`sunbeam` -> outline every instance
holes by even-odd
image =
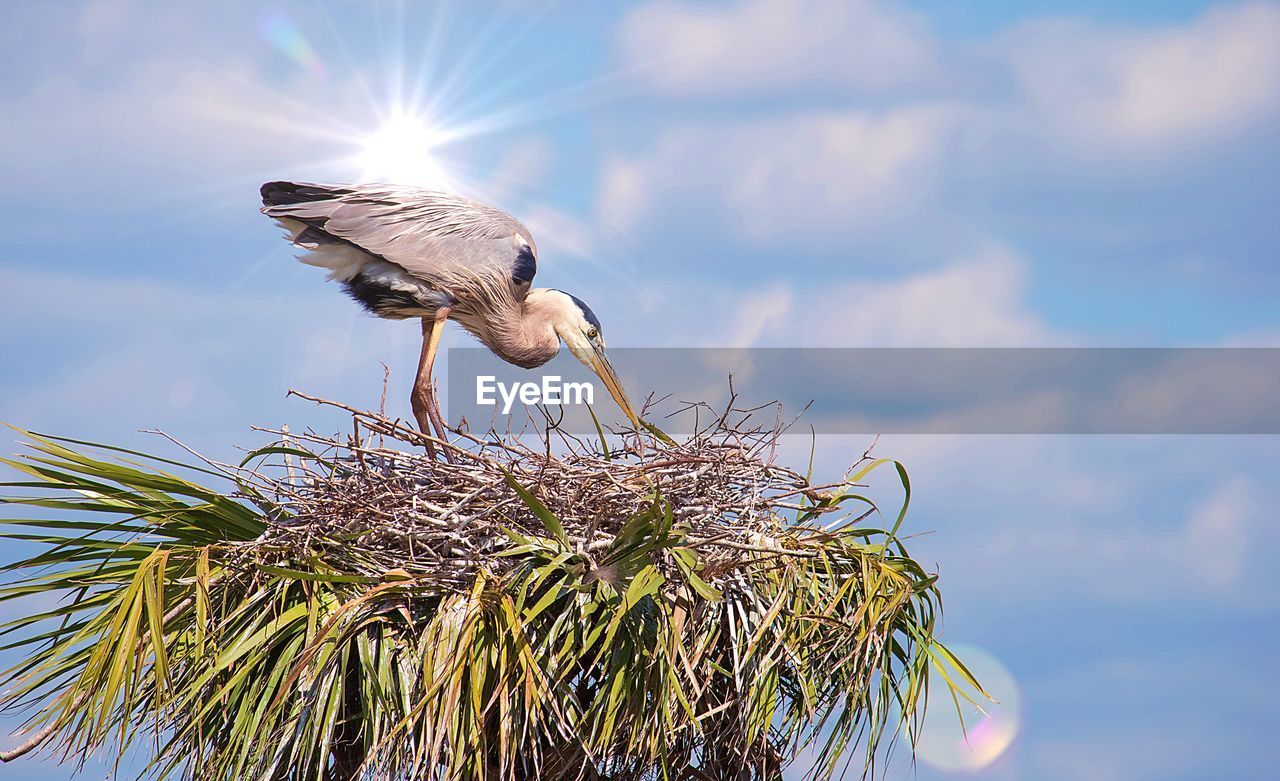
[[[364,140],[357,159],[361,181],[387,181],[446,189],[449,178],[435,151],[446,137],[421,116],[396,110],[378,128]]]

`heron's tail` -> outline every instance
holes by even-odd
[[[273,181],[262,184],[260,191],[264,207],[264,213],[269,213],[270,207],[295,205],[303,203],[332,200],[351,193],[351,189],[340,185],[329,185],[303,182]]]
[[[296,246],[308,251],[298,257],[302,262],[329,270],[329,277],[345,283],[355,278],[373,258],[359,248],[325,231],[324,226],[332,210],[338,206],[340,197],[352,191],[344,186],[282,181],[272,181],[261,186],[261,194],[264,206],[261,211],[275,220],[286,232],[288,240]]]

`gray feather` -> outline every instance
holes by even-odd
[[[456,195],[413,187],[381,184],[333,185],[280,181],[262,185],[263,213],[285,225],[294,244],[312,252],[302,260],[329,269],[331,277],[345,284],[349,292],[376,313],[392,317],[431,316],[442,301],[452,301],[453,317],[497,352],[512,348],[504,342],[520,334],[521,303],[529,292],[536,267],[536,245],[529,230],[503,211]],[[361,295],[376,278],[379,285],[389,277],[381,260],[405,271],[394,295],[378,290],[378,306],[371,305],[373,294]],[[421,301],[421,313],[412,310],[412,300]]]

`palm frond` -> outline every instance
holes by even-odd
[[[762,456],[767,436],[723,428],[662,449],[570,447],[560,454],[477,440],[457,467],[356,441],[288,437],[254,454],[244,471],[192,467],[213,489],[178,475],[180,463],[29,433],[30,455],[3,461],[26,477],[9,483],[7,538],[39,544],[44,550],[5,566],[0,601],[58,594],[58,604],[0,626],[0,639],[22,659],[5,673],[0,706],[27,713],[30,745],[75,758],[100,749],[149,745],[147,776],[206,779],[775,779],[796,755],[816,756],[809,778],[832,778],[855,756],[863,774],[900,734],[913,739],[935,672],[953,697],[981,696],[981,687],[937,639],[941,606],[935,577],[910,558],[897,534],[906,507],[885,530],[858,523],[876,510],[858,486],[877,466],[893,465],[909,497],[906,473],[896,462],[863,462],[839,485],[818,486]],[[359,412],[356,427],[411,441],[392,421]],[[260,463],[272,459],[289,466],[276,477]]]

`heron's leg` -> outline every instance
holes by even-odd
[[[429,338],[426,359],[426,373],[430,387],[428,413],[439,437],[443,440],[448,438],[448,433],[440,409],[433,376],[433,367],[438,348],[450,311],[450,307],[441,307],[436,313]],[[445,456],[449,459],[449,454],[446,450]]]
[[[431,424],[429,412],[429,401],[432,390],[428,357],[428,350],[433,329],[434,321],[428,318],[421,318],[423,339],[418,368],[411,394],[411,406],[420,431],[427,436],[431,436]],[[428,439],[426,445],[429,455],[434,458],[436,446]]]
[[[435,357],[446,321],[450,311],[447,306],[438,310],[434,318],[422,318],[423,345],[411,401],[415,417],[422,432],[430,437],[432,428],[439,439],[446,440],[448,435],[438,404],[432,375]],[[435,450],[433,442],[427,441],[428,453],[434,457]],[[452,461],[452,456],[445,450],[446,459]]]

